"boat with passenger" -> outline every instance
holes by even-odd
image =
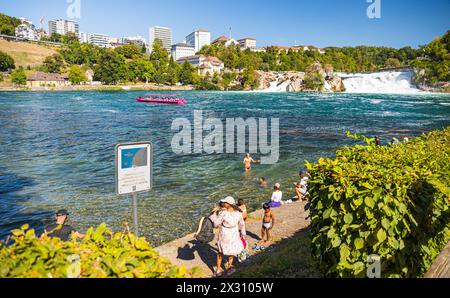
[[[156,95],[158,94],[154,94],[144,97],[139,97],[135,99],[139,102],[150,103],[162,104],[179,105],[186,105],[187,101],[183,98],[178,95],[179,94],[174,94],[170,95],[164,94]]]

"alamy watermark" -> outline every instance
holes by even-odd
[[[279,118],[270,118],[270,133],[269,130],[269,122],[267,118],[250,118],[246,119],[238,118],[227,118],[223,121],[217,118],[211,118],[203,119],[203,111],[195,110],[192,124],[188,118],[178,118],[174,120],[171,127],[172,131],[178,131],[172,138],[171,146],[174,153],[178,155],[201,154],[242,154],[246,153],[257,154],[261,154],[261,164],[274,164],[278,162],[279,158]]]
[[[67,0],[65,1],[69,4],[68,5],[66,12],[68,18],[71,19],[80,19],[81,17],[81,0]]]
[[[381,17],[381,0],[365,0],[370,4],[367,9],[367,15],[369,19],[380,19]]]
[[[380,256],[376,255],[369,255],[367,259],[367,263],[369,263],[366,273],[368,278],[381,278],[381,260]]]

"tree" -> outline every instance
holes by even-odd
[[[15,63],[13,58],[7,54],[1,51],[0,52],[0,71],[8,71],[15,68]]]
[[[387,68],[396,68],[401,66],[401,62],[398,59],[394,58],[388,58],[385,63],[384,67]]]
[[[108,49],[101,53],[97,66],[96,64],[95,71],[94,69],[95,74],[94,79],[100,81],[105,84],[112,85],[116,84],[119,82],[128,80],[130,74],[124,57],[113,50]]]
[[[167,83],[171,84],[169,85],[174,85],[180,81],[180,77],[181,69],[180,65],[171,58],[169,64],[167,76]]]
[[[63,43],[64,41],[64,36],[58,33],[52,33],[50,37],[45,37],[40,40],[45,41],[46,41],[58,43]]]
[[[15,28],[11,25],[7,24],[4,24],[0,25],[0,34],[11,36],[15,36]]]
[[[130,73],[129,78],[134,82],[138,82],[138,81],[147,83],[153,79],[153,75],[155,74],[155,69],[152,63],[150,61],[140,58],[142,59],[135,59],[130,62],[129,62],[128,66],[129,72]]]
[[[242,87],[245,89],[253,89],[257,87],[257,80],[255,76],[255,71],[251,66],[250,68],[246,68],[243,72],[241,80]]]
[[[17,18],[8,16],[4,14],[0,13],[0,34],[11,36],[15,36],[15,28],[21,24],[21,21]]]
[[[124,56],[125,58],[130,59],[138,58],[142,57],[142,50],[139,46],[132,44],[127,44],[120,47],[118,47],[114,50],[118,53]]]
[[[71,32],[70,32],[63,36],[61,36],[61,41],[66,44],[70,44],[79,43],[79,39],[75,33]]]
[[[47,57],[44,61],[42,67],[41,67],[44,72],[51,73],[59,73],[61,72],[61,68],[65,66],[63,58],[60,54],[54,54],[54,55]]]
[[[195,69],[190,63],[186,62],[184,62],[181,67],[180,77],[179,81],[184,85],[186,85],[193,84],[194,80],[193,71],[194,73]]]
[[[150,56],[150,60],[154,66],[155,70],[155,73],[153,77],[155,83],[161,84],[166,83],[168,79],[168,73],[169,56],[166,50],[164,49],[162,41],[158,39],[156,39],[153,45],[152,52]]]
[[[27,81],[27,77],[24,70],[21,68],[18,69],[13,71],[12,71],[10,76],[13,83],[17,85],[25,85]]]
[[[69,81],[74,85],[78,85],[82,83],[87,81],[87,77],[85,74],[85,73],[82,68],[76,65],[72,65],[70,68],[69,75]]]

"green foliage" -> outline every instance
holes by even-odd
[[[401,66],[401,62],[398,59],[394,58],[388,58],[385,63],[384,67],[387,68],[396,68]]]
[[[180,78],[180,82],[185,85],[192,84],[193,84],[194,80],[194,76],[193,74],[195,70],[195,69],[190,63],[186,62],[184,62],[181,67]]]
[[[76,65],[72,65],[70,68],[68,80],[74,85],[78,85],[82,83],[87,81],[87,77],[86,77],[85,73],[82,68]]]
[[[450,211],[449,207],[450,191],[450,127],[442,131],[431,132],[411,141],[388,147],[375,146],[374,140],[355,135],[351,138],[364,140],[367,145],[357,145],[353,147],[346,147],[336,152],[335,159],[320,159],[317,164],[306,163],[312,177],[310,184],[312,227],[312,247],[324,273],[331,276],[350,277],[364,277],[366,272],[368,256],[374,254],[380,256],[381,260],[382,277],[421,277],[429,268],[431,263],[450,239]]]
[[[242,74],[241,81],[242,87],[245,89],[255,89],[259,83],[255,75],[255,71],[253,67],[249,67],[244,70]]]
[[[98,62],[100,55],[105,49],[89,44],[72,43],[64,46],[59,50],[59,52],[65,61],[65,62],[69,64],[86,65],[92,67]]]
[[[11,72],[10,76],[12,83],[16,84],[17,85],[25,85],[27,81],[27,77],[24,70],[21,68],[18,69]]]
[[[318,68],[319,67],[317,64],[313,64],[306,69],[304,80],[304,85],[306,89],[312,91],[316,91],[318,92],[322,90],[324,85],[324,78]]]
[[[17,18],[8,16],[4,14],[0,13],[0,34],[11,36],[15,36],[15,28],[21,24],[21,21]]]
[[[198,83],[196,85],[196,90],[220,90],[220,88],[217,84],[213,83],[210,77],[209,76],[205,76],[205,77],[200,78]]]
[[[128,67],[130,74],[130,79],[134,82],[139,82],[137,81],[145,82],[147,83],[153,79],[153,75],[155,74],[155,69],[153,65],[150,61],[141,58],[139,59],[135,59],[129,62]]]
[[[40,40],[45,41],[46,41],[58,43],[63,43],[64,41],[64,36],[58,33],[53,33],[49,36],[51,37],[44,37]]]
[[[0,71],[4,71],[2,72],[8,71],[15,68],[15,62],[13,58],[7,54],[1,51],[0,52]]]
[[[132,44],[126,44],[115,49],[116,52],[124,56],[125,58],[130,59],[140,58],[143,56],[142,53],[142,48],[136,45]]]
[[[76,277],[87,278],[178,278],[199,275],[198,270],[189,271],[182,267],[173,266],[168,260],[158,255],[144,238],[136,238],[129,232],[114,233],[103,224],[96,229],[90,228],[85,238],[80,242],[76,240],[64,242],[57,238],[50,238],[45,235],[40,238],[36,237],[34,230],[29,230],[26,224],[20,229],[13,230],[12,245],[0,247],[0,278],[72,278]]]
[[[62,69],[63,68],[65,64],[63,58],[60,54],[54,54],[54,55],[47,57],[44,61],[42,66],[41,67],[42,71],[46,72],[47,73],[61,73]]]
[[[430,84],[432,85],[439,82],[446,82],[450,81],[450,31],[447,31],[443,37],[438,37],[428,45],[421,48],[421,51],[425,53],[425,57],[413,61],[411,64],[421,70],[416,80],[419,84]]]
[[[101,53],[98,63],[94,69],[95,74],[93,79],[100,81],[105,84],[112,85],[128,80],[130,74],[124,57],[113,50],[107,49]]]

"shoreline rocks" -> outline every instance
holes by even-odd
[[[256,90],[262,90],[278,92],[322,92],[326,93],[331,92],[345,92],[345,87],[343,81],[338,75],[334,73],[333,68],[330,66],[323,67],[319,62],[316,62],[309,67],[307,72],[283,71],[278,72],[272,71],[268,72],[260,71],[256,71],[256,76],[259,80],[259,84]],[[309,74],[311,72],[319,75],[322,79],[322,86],[315,90],[309,90],[305,84],[305,79]]]

